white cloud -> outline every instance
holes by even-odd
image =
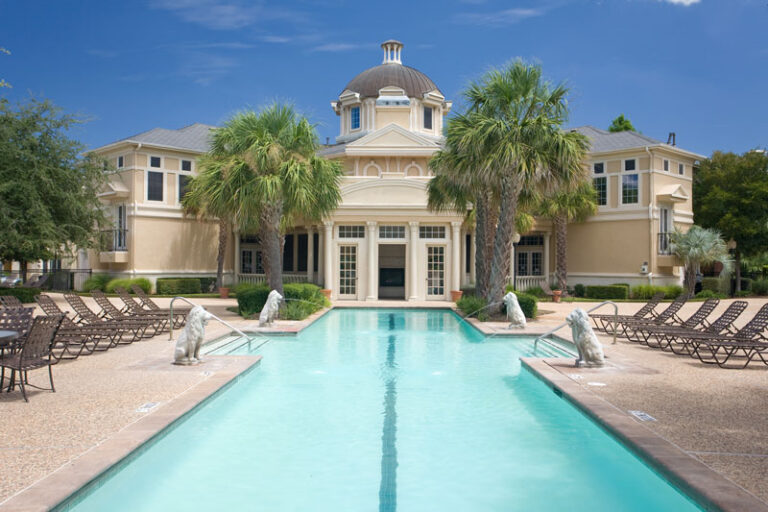
[[[701,0],[660,0],[672,4],[685,6],[687,7],[701,2]]]
[[[255,2],[244,0],[152,0],[151,7],[173,12],[184,21],[197,24],[210,29],[223,30],[229,30],[238,29],[253,25],[259,22],[281,20],[295,23],[305,21],[307,16],[299,12],[277,8],[267,7],[261,2]]]
[[[514,24],[530,18],[541,16],[546,13],[546,9],[536,8],[511,8],[500,11],[483,13],[463,13],[459,14],[455,17],[455,21],[462,23],[467,23],[476,25],[495,26],[500,26]]]
[[[311,49],[316,52],[340,52],[354,50],[359,49],[365,47],[373,47],[372,45],[366,44],[342,43],[325,43]]]

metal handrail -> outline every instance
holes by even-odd
[[[173,304],[177,299],[181,299],[189,304],[193,307],[197,305],[186,298],[181,296],[177,296],[171,299],[169,311],[170,320],[169,339],[171,342],[173,339]],[[237,328],[212,313],[208,312],[210,316],[231,329],[242,337],[247,338],[249,337],[246,334]]]
[[[609,304],[614,306],[614,312],[613,333],[613,340],[612,344],[617,344],[617,327],[618,307],[616,303],[612,301],[605,301],[587,310],[587,314],[605,305]],[[555,332],[568,325],[568,322],[563,322],[556,327],[545,333],[536,338],[534,342],[534,350],[535,350],[540,339],[544,342],[544,338],[548,337],[555,333]]]

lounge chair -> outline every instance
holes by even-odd
[[[715,364],[722,368],[739,369],[744,368],[753,360],[757,358],[764,364],[768,365],[768,361],[765,356],[768,352],[768,340],[764,333],[768,325],[768,304],[765,304],[747,324],[732,335],[702,335],[688,339],[689,344],[692,348],[691,355],[698,358],[702,363]],[[736,360],[736,364],[728,364],[732,360]]]
[[[136,320],[140,320],[147,323],[151,327],[152,331],[151,336],[155,336],[167,330],[169,322],[168,318],[161,314],[153,314],[149,311],[148,314],[128,315],[119,310],[106,296],[101,290],[92,290],[92,296],[102,310],[99,316],[113,320],[118,320],[122,321],[131,319]]]
[[[32,385],[38,389],[50,389],[50,391],[55,392],[52,374],[52,357],[51,352],[54,339],[63,319],[63,316],[40,316],[35,318],[27,334],[16,351],[12,354],[4,354],[0,361],[0,367],[12,369],[11,388],[13,384],[15,372],[19,372],[18,383],[21,389],[24,400],[29,401],[26,395],[26,386],[30,385],[25,374],[30,371],[47,367],[49,375],[50,388],[42,388]]]
[[[627,319],[619,322],[623,331],[618,336],[623,336],[631,341],[640,342],[641,338],[637,335],[635,331],[637,327],[645,325],[680,325],[684,321],[677,314],[682,307],[688,301],[688,294],[686,293],[677,297],[666,309],[662,311],[653,319]]]
[[[649,320],[657,316],[654,310],[664,297],[664,292],[659,292],[652,297],[644,306],[633,315],[594,314],[589,315],[593,321],[597,330],[607,332],[610,325],[613,333],[613,327],[617,327],[617,324],[625,320],[638,319],[636,320],[645,319]]]
[[[169,311],[171,308],[162,308],[153,301],[140,286],[132,283],[131,289],[140,302],[143,307],[149,310],[158,311]],[[179,314],[183,313],[186,321],[186,316],[191,309],[192,308],[181,306],[174,307],[174,315],[178,310]]]
[[[170,318],[170,309],[160,309],[159,307],[155,309],[146,309],[129,294],[128,291],[121,287],[116,287],[115,290],[118,295],[125,305],[129,313],[135,315],[163,315]],[[183,327],[190,308],[174,309],[174,328],[179,328]]]
[[[732,334],[738,332],[732,323],[738,318],[748,305],[746,301],[733,301],[721,315],[707,327],[703,329],[695,329],[677,328],[671,327],[667,330],[654,332],[653,335],[656,341],[653,345],[664,350],[669,349],[674,353],[680,355],[691,355],[691,347],[689,341],[690,338],[702,334],[715,336],[723,334]]]
[[[44,274],[40,276],[35,280],[36,281],[27,284],[27,287],[34,288],[41,288],[46,284],[50,277],[50,274]]]
[[[650,324],[639,324],[634,326],[635,334],[641,343],[643,343],[653,348],[660,348],[659,344],[651,341],[654,335],[672,332],[672,333],[690,329],[694,330],[708,328],[710,324],[707,319],[721,301],[716,298],[710,298],[703,302],[699,308],[689,317],[679,325],[671,324],[660,325]]]
[[[97,325],[114,321],[125,331],[125,334],[130,334],[130,339],[126,341],[125,335],[120,338],[120,343],[130,343],[139,339],[152,337],[154,334],[146,332],[152,327],[152,322],[141,319],[136,320],[129,318],[118,320],[111,320],[101,317],[90,309],[78,294],[64,294],[65,299],[76,313],[76,316],[71,320],[78,325]]]
[[[22,302],[16,296],[10,295],[0,295],[0,306],[4,308],[11,309],[18,309],[24,307]]]

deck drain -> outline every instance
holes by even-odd
[[[604,387],[608,384],[601,382],[588,382],[587,384],[588,386],[599,387]]]
[[[135,412],[146,413],[150,411],[159,405],[160,402],[148,402],[146,403],[141,405]]]
[[[641,421],[657,421],[656,419],[645,412],[644,411],[634,410],[627,411]]]

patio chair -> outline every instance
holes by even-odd
[[[171,308],[162,308],[153,301],[140,286],[132,283],[131,289],[140,302],[143,307],[149,310],[156,311],[169,311]],[[191,308],[182,306],[174,308],[174,316],[177,311],[184,316],[184,321],[186,321],[186,317],[191,309]]]
[[[768,304],[764,304],[750,321],[732,335],[708,335],[704,333],[688,339],[688,343],[692,348],[691,355],[696,357],[702,362],[708,364],[717,364],[720,368],[739,369],[745,368],[753,359],[757,358],[764,364],[768,365],[764,354],[768,354],[768,340],[764,333],[768,325]],[[728,364],[733,359],[737,360],[736,364]]]
[[[0,349],[0,359],[4,354],[13,352],[24,338],[29,330],[33,320],[34,308],[23,308],[0,308],[0,330],[8,330],[17,332],[18,336],[14,341],[6,344]],[[5,368],[0,368],[0,387],[1,389],[5,374]]]
[[[102,323],[108,323],[112,321],[101,317],[90,309],[79,295],[69,293],[64,295],[65,299],[76,313],[72,321],[78,325],[98,325]],[[151,338],[153,334],[147,333],[152,323],[145,320],[126,319],[128,318],[114,321],[124,330],[124,335],[120,337],[119,343],[130,343],[142,338]],[[128,341],[125,338],[125,334],[129,334],[131,337]]]
[[[151,338],[167,330],[169,321],[164,315],[128,315],[119,310],[106,296],[101,290],[92,290],[92,296],[98,305],[102,308],[101,317],[122,321],[131,319],[145,322],[152,330]]]
[[[149,315],[151,316],[162,315],[166,317],[170,317],[170,309],[146,309],[129,294],[128,291],[121,287],[116,287],[115,291],[126,306],[130,314],[137,315]],[[173,328],[179,328],[183,327],[190,308],[182,309],[174,309]]]
[[[44,274],[40,276],[33,282],[27,284],[27,287],[32,288],[41,288],[46,284],[50,277],[50,274]]]
[[[678,315],[679,310],[684,306],[688,299],[688,294],[685,293],[678,296],[666,309],[662,311],[653,319],[626,319],[620,322],[622,332],[618,336],[625,336],[629,341],[640,342],[641,338],[635,333],[636,327],[646,325],[680,325],[684,321]]]
[[[10,295],[0,295],[0,306],[4,308],[11,309],[18,309],[24,307],[22,302],[16,296]]]
[[[9,388],[13,386],[13,376],[17,371],[19,375],[18,384],[20,386],[24,400],[29,401],[26,394],[26,386],[31,386],[40,389],[48,389],[29,384],[25,373],[38,369],[48,368],[50,387],[50,391],[55,392],[52,374],[52,359],[51,352],[54,339],[63,319],[61,316],[40,316],[35,318],[29,331],[17,350],[12,354],[5,354],[0,360],[0,367],[12,370],[11,384]]]
[[[619,323],[624,320],[637,319],[651,319],[657,316],[654,310],[664,297],[664,292],[659,292],[654,295],[644,306],[633,315],[620,315],[616,316],[611,314],[590,314],[589,316],[593,321],[597,330],[607,332],[609,326],[616,328],[614,322]]]
[[[651,341],[652,337],[656,334],[662,334],[668,332],[680,332],[680,330],[697,329],[701,330],[706,328],[710,325],[707,319],[721,301],[716,298],[710,298],[703,302],[699,308],[689,317],[679,325],[671,324],[660,325],[648,324],[640,324],[634,327],[640,343],[645,344],[652,348],[660,348],[659,344]]]
[[[669,349],[674,353],[680,355],[691,355],[690,338],[701,334],[710,335],[732,334],[738,332],[732,323],[738,318],[748,305],[746,301],[733,301],[721,315],[707,327],[703,329],[691,329],[670,327],[666,330],[652,333],[656,341],[655,345],[663,350]]]

